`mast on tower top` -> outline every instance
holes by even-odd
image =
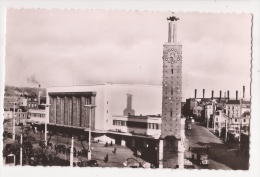
[[[179,19],[178,17],[173,16],[169,17],[166,19],[170,21],[169,23],[168,38],[168,42],[171,43],[177,43],[177,26],[176,21],[180,20]]]

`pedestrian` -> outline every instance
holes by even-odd
[[[117,148],[115,146],[113,153],[116,154]]]
[[[105,147],[108,147],[108,143],[106,141]]]
[[[108,154],[106,154],[105,161],[106,164],[108,161]]]
[[[111,140],[110,146],[114,145],[113,144]]]

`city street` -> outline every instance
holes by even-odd
[[[238,170],[239,169],[244,170],[248,169],[248,165],[249,157],[242,154],[238,151],[233,149],[234,145],[228,144],[224,144],[222,140],[215,135],[209,130],[199,123],[193,123],[192,125],[192,129],[190,130],[186,129],[185,132],[187,141],[186,142],[186,149],[189,149],[189,145],[191,148],[204,148],[205,150],[209,155],[209,165],[207,166],[202,166],[195,164],[196,168],[201,169],[201,168],[212,169]],[[186,152],[186,157],[188,153],[190,152]],[[207,146],[209,147],[207,151]]]

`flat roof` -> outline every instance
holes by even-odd
[[[98,83],[94,84],[82,84],[74,85],[58,86],[50,86],[46,88],[62,87],[73,87],[88,86],[93,86],[106,85],[110,85],[125,86],[135,86],[150,87],[162,87],[162,85],[145,84],[132,84],[116,83]]]

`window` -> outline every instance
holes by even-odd
[[[6,164],[14,163],[14,156],[7,156],[6,159]]]
[[[172,118],[172,112],[171,110],[170,115]]]
[[[237,122],[237,119],[235,119],[235,122]]]
[[[218,122],[218,118],[216,118],[216,122]]]
[[[159,129],[159,124],[153,123],[148,123],[148,129]]]
[[[113,125],[124,126],[126,126],[126,121],[117,120],[113,120]]]
[[[173,74],[173,69],[171,69],[171,73]]]
[[[244,122],[246,122],[246,119],[244,119]]]

